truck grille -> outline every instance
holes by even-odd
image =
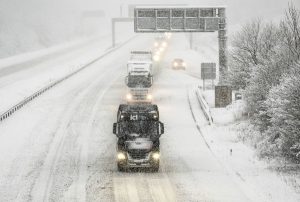
[[[147,151],[143,150],[132,150],[128,152],[131,158],[134,159],[145,159],[148,155]]]

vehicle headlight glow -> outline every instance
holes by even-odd
[[[162,47],[160,47],[159,50],[161,52],[165,49]]]
[[[127,100],[131,100],[132,99],[132,95],[131,94],[127,94],[126,96]]]
[[[158,55],[154,55],[153,59],[155,60],[153,61],[157,61],[156,62],[160,60],[159,56]]]
[[[186,63],[183,62],[182,65],[185,66],[186,66]]]
[[[177,62],[174,62],[174,63],[175,68],[178,64]]]
[[[171,33],[166,32],[165,35],[169,40],[171,36]]]
[[[160,158],[160,154],[157,152],[156,152],[152,154],[153,159],[158,160]]]
[[[162,45],[163,47],[167,47],[167,42],[163,42]]]
[[[155,47],[158,47],[159,45],[158,41],[157,43],[156,41],[154,44]]]
[[[147,97],[148,100],[151,100],[152,99],[152,95],[150,94],[148,94]]]
[[[125,154],[121,152],[120,151],[117,155],[118,160],[125,160],[126,158]]]

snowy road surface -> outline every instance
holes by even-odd
[[[116,112],[118,106],[125,94],[124,77],[126,73],[125,65],[130,51],[136,49],[140,50],[149,48],[152,44],[152,35],[138,38],[102,59],[80,73],[54,88],[22,109],[9,119],[0,124],[0,201],[151,201],[257,201],[253,193],[241,189],[240,185],[233,177],[214,154],[201,134],[201,127],[205,127],[207,123],[197,104],[196,98],[189,88],[199,81],[178,71],[173,71],[162,65],[161,72],[155,77],[154,98],[159,107],[161,120],[165,125],[165,133],[161,139],[161,167],[159,173],[143,172],[135,172],[123,173],[117,171],[115,159],[116,153],[115,148],[116,138],[112,133],[112,123],[116,121]],[[277,201],[271,195],[261,201]],[[198,121],[200,127],[198,129],[194,119]],[[171,46],[168,51],[173,51]]]

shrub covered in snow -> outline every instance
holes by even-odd
[[[245,25],[243,29],[235,35],[232,44],[228,82],[237,89],[244,88],[245,95],[246,107],[251,119],[252,126],[248,127],[248,132],[243,133],[248,140],[250,135],[254,141],[253,145],[257,146],[261,156],[282,156],[300,160],[300,64],[300,11],[296,9],[293,5],[289,5],[285,18],[277,25],[270,23],[265,24],[257,19]]]
[[[267,109],[266,114],[269,118],[270,125],[264,134],[264,138],[263,142],[265,143],[260,149],[267,154],[271,154],[274,152],[279,155],[283,156],[287,156],[296,159],[300,160],[300,78],[300,64],[295,64],[289,73],[283,76],[279,85],[272,87],[268,95],[267,99],[264,103]]]

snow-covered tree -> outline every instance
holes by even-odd
[[[267,109],[266,114],[269,118],[270,124],[268,128],[264,134],[265,138],[264,143],[266,143],[264,147],[261,147],[262,153],[265,153],[269,155],[280,154],[281,156],[285,156],[300,160],[300,79],[300,63],[293,65],[289,73],[284,74],[279,85],[272,87],[267,97],[267,99],[264,103]]]
[[[300,60],[300,10],[296,9],[293,4],[290,4],[288,10],[286,11],[285,18],[281,21],[280,25],[281,35],[281,40],[285,48],[286,52],[286,56],[289,62],[294,63],[292,62]]]
[[[252,72],[255,66],[262,65],[263,66],[271,60],[272,60],[280,46],[280,33],[278,28],[279,27],[272,23],[264,23],[259,19],[254,19],[243,27],[241,31],[234,35],[232,40],[231,49],[229,52],[230,57],[229,62],[229,71],[227,83],[231,84],[235,88],[240,88],[245,89],[249,84],[251,77]]]

